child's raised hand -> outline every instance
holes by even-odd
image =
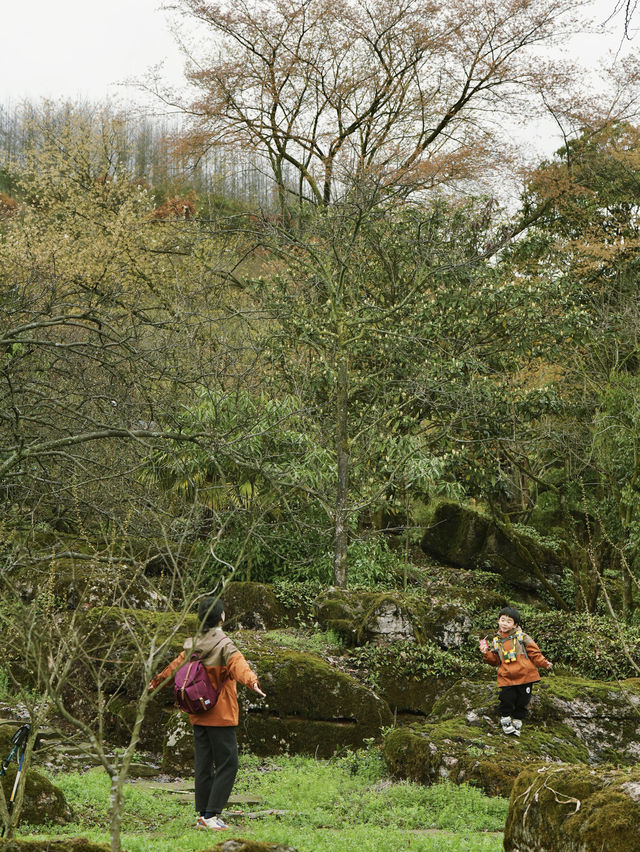
[[[479,648],[482,653],[487,653],[489,649],[489,647],[486,639],[482,638],[479,642]]]

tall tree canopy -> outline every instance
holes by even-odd
[[[240,146],[267,155],[283,206],[293,197],[322,205],[333,201],[354,180],[372,180],[397,190],[424,189],[478,172],[497,153],[491,123],[498,111],[532,109],[532,96],[543,91],[548,95],[567,80],[567,68],[535,52],[575,26],[570,13],[583,5],[577,0],[361,0],[262,0],[258,3],[180,0],[179,6],[212,34],[211,53],[199,55],[187,74],[200,94],[187,108],[194,121],[190,141],[196,151],[220,145]]]

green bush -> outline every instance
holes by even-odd
[[[8,674],[5,668],[0,667],[0,701],[5,701],[9,696],[9,679]]]
[[[360,539],[354,538],[349,544],[347,550],[347,588],[352,589],[367,589],[371,588],[382,589],[396,588],[400,582],[405,562],[389,548],[386,539],[379,534]],[[324,553],[320,575],[331,578],[333,574],[332,560],[333,556],[329,553]]]
[[[399,677],[417,680],[435,676],[450,677],[472,676],[483,668],[474,643],[473,647],[468,643],[463,649],[452,651],[444,650],[431,640],[419,645],[403,641],[394,642],[386,645],[369,644],[353,649],[349,660],[358,668],[368,673],[368,679],[375,685],[377,671],[381,669],[390,670]]]

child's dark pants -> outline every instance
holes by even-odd
[[[238,750],[235,726],[215,726],[193,725],[194,741],[195,795],[196,812],[200,814],[218,814],[222,812],[231,793],[238,769]]]
[[[518,719],[525,719],[528,714],[528,705],[531,699],[532,691],[532,683],[520,684],[500,687],[499,692],[499,712],[501,717],[507,716]]]

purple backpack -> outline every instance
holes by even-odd
[[[189,662],[180,667],[176,674],[174,682],[174,695],[176,707],[190,714],[198,714],[206,712],[215,706],[222,688],[217,689],[211,684],[205,668],[200,659],[199,652],[191,655]]]

